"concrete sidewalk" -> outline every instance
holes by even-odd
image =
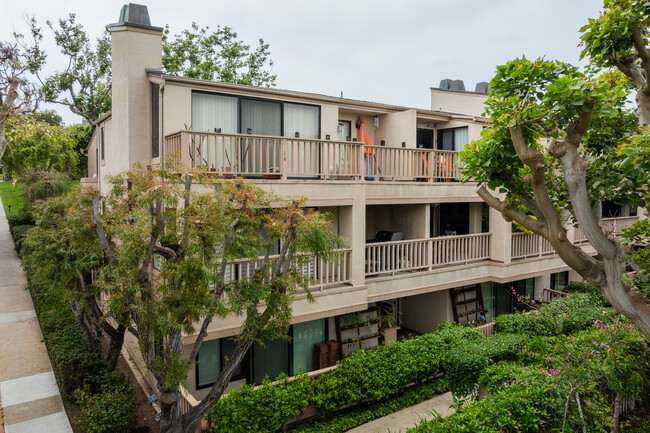
[[[30,294],[24,288],[26,277],[20,266],[20,261],[14,249],[3,207],[0,204],[0,403],[4,427],[0,426],[0,433],[73,433],[66,414],[45,345]]]
[[[415,427],[422,419],[429,420],[434,417],[432,412],[436,412],[444,417],[451,415],[456,411],[448,407],[453,403],[452,394],[449,392],[437,396],[416,405],[375,420],[348,431],[348,433],[392,433],[405,432],[409,428]]]

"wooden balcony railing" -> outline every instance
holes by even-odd
[[[232,134],[183,130],[165,137],[164,155],[181,154],[181,164],[193,168],[200,168],[226,176],[261,176],[280,179],[295,178],[312,178],[326,180],[360,180],[440,182],[460,179],[458,152],[381,146],[367,146],[363,143],[242,134]]]
[[[626,217],[602,218],[601,221],[601,227],[605,233],[620,233],[622,227],[627,227],[631,226],[639,220],[639,216],[628,216]]]
[[[436,266],[448,264],[461,264],[481,260],[488,260],[490,256],[490,233],[439,237],[435,238],[375,243],[366,244],[366,263],[365,270],[366,276],[375,275],[394,275],[399,272],[423,270],[429,270]]]
[[[555,251],[548,240],[536,234],[522,233],[512,233],[511,254],[511,259],[520,259],[555,254]]]
[[[345,285],[350,283],[351,279],[349,266],[350,260],[351,249],[340,249],[335,251],[338,253],[335,261],[327,262],[321,258],[316,256],[310,256],[308,263],[302,265],[303,275],[307,276],[312,280],[309,289],[312,291],[322,291],[328,287]],[[229,262],[226,266],[224,278],[226,283],[253,277],[255,271],[261,263],[263,258],[261,256],[258,260],[244,259]],[[270,256],[271,261],[278,256]]]

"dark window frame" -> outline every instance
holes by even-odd
[[[242,106],[241,102],[243,99],[255,101],[278,103],[281,105],[280,128],[281,136],[284,136],[284,105],[289,104],[309,106],[318,108],[318,139],[321,140],[322,130],[322,106],[317,104],[312,104],[300,102],[289,101],[251,96],[235,95],[227,93],[199,90],[192,89],[191,93],[198,93],[236,98],[237,98],[237,126],[238,134],[246,134],[246,131],[242,131]]]
[[[458,129],[466,128],[468,131],[468,137],[469,135],[469,130],[468,126],[460,126],[462,127],[442,128],[437,129],[437,132],[435,138],[434,148],[438,150],[442,150],[442,136],[443,131],[454,131]],[[455,135],[456,134],[452,134],[452,148],[454,149],[456,148]],[[454,150],[446,150],[449,151],[456,151]]]
[[[151,158],[155,158],[160,157],[160,83],[150,82],[150,144]]]

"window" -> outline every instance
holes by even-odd
[[[460,127],[458,128],[438,129],[438,140],[437,147],[439,150],[458,151],[462,150],[465,145],[468,144],[468,127]]]
[[[284,132],[287,137],[295,137],[297,132],[300,138],[315,139],[319,139],[320,125],[319,107],[300,104],[284,103]]]
[[[280,374],[289,372],[289,342],[285,339],[279,338],[274,340],[265,342],[264,346],[258,343],[254,343],[253,348],[253,383],[257,385],[261,384],[264,378],[268,375],[271,380],[275,380]]]
[[[220,373],[221,368],[220,359],[220,340],[216,340],[210,340],[202,342],[199,352],[196,367],[196,371],[197,381],[196,385],[197,389],[210,386],[216,381]]]
[[[192,123],[191,128],[196,131],[211,131],[220,130],[225,133],[238,133],[238,98],[236,97],[215,94],[196,92],[192,92]]]
[[[278,136],[282,135],[281,110],[281,104],[277,102],[247,99],[241,99],[242,133],[249,133],[257,135],[263,135]]]
[[[351,132],[351,121],[341,120],[339,120],[338,123],[337,134],[338,132],[338,140],[341,141],[352,141]]]
[[[434,149],[434,139],[433,130],[427,129],[417,128],[417,148]]]
[[[150,109],[151,117],[150,121],[151,131],[150,129],[151,137],[151,157],[155,158],[159,157],[160,151],[160,142],[159,138],[160,136],[159,125],[160,127],[159,116],[160,112],[159,107],[159,93],[160,85],[156,83],[150,83]]]
[[[313,362],[314,344],[325,341],[325,321],[320,319],[293,325],[293,361],[292,374],[295,375],[299,372],[307,372],[313,370]]]
[[[104,127],[101,127],[100,132],[100,147],[101,161],[104,162],[105,151],[104,148],[105,145],[104,140]]]
[[[551,275],[550,288],[552,290],[561,291],[565,288],[568,283],[568,271],[557,273]]]

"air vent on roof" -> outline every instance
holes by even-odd
[[[439,89],[448,90],[450,89],[450,84],[451,86],[452,80],[450,79],[444,79],[440,81]]]
[[[489,91],[489,84],[486,82],[480,82],[476,84],[475,91],[476,93],[480,93],[487,94]]]
[[[133,24],[135,25],[151,27],[148,11],[146,6],[132,3],[127,4],[129,5],[124,5],[121,10],[119,20],[119,24]]]
[[[465,91],[465,88],[463,80],[455,80],[451,83],[450,88],[450,90],[461,91]]]

